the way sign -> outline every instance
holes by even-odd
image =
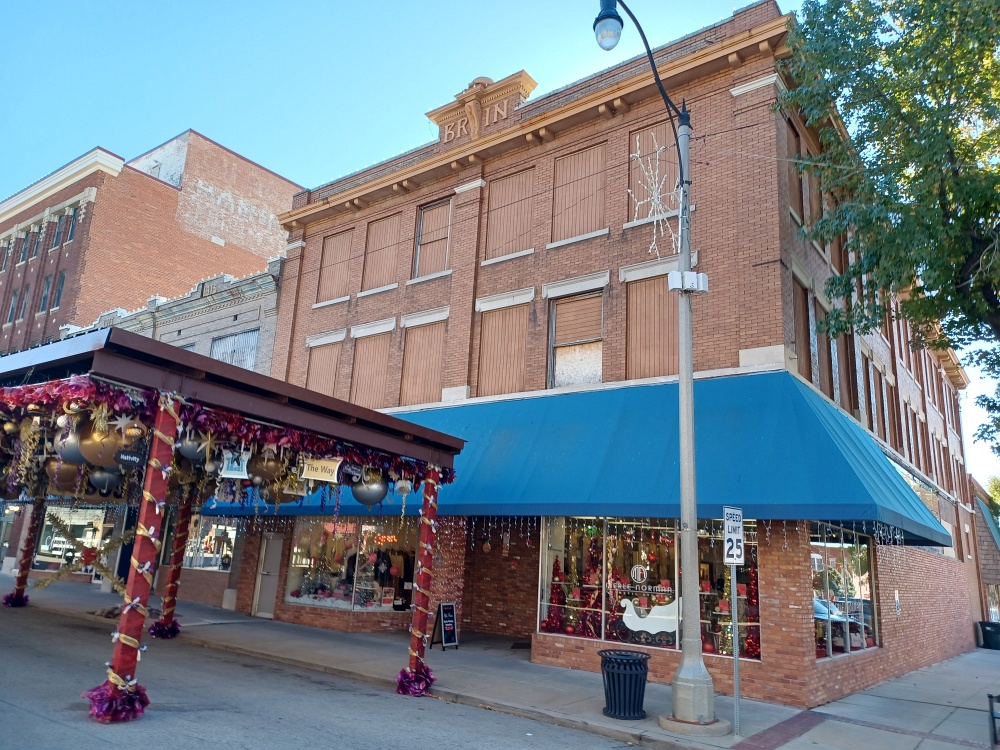
[[[726,506],[723,510],[724,526],[724,565],[744,565],[744,541],[743,512],[741,508],[730,507]]]

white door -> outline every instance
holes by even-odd
[[[275,533],[264,533],[262,539],[262,546],[258,571],[254,610],[253,615],[273,619],[275,602],[279,585],[279,570],[282,548],[282,539],[280,535]]]

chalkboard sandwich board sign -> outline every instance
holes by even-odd
[[[438,606],[430,646],[440,643],[443,651],[449,647],[458,648],[458,630],[456,608],[455,602],[440,602]]]

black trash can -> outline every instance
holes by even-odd
[[[983,647],[989,649],[1000,650],[1000,623],[985,621],[980,622],[983,639]]]
[[[609,649],[599,651],[605,694],[606,705],[602,713],[612,718],[624,720],[637,720],[645,718],[646,714],[643,707],[650,654],[627,650]]]

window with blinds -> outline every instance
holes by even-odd
[[[367,408],[375,409],[385,407],[385,391],[390,337],[389,333],[357,338],[354,345],[354,359],[350,397],[351,402]]]
[[[487,396],[524,391],[529,306],[525,304],[482,313],[481,328],[480,359],[477,396]]]
[[[420,213],[413,273],[414,278],[441,272],[447,269],[450,234],[451,210],[451,200],[447,199],[421,209]]]
[[[334,396],[336,390],[342,342],[337,342],[324,345],[309,347],[306,387],[310,389],[328,396]]]
[[[400,392],[400,405],[432,403],[441,401],[441,374],[444,357],[445,321],[432,324],[407,328],[405,335],[403,367]]]
[[[534,168],[490,182],[487,224],[487,241],[485,259],[488,260],[530,249],[532,245],[532,230]]]
[[[255,365],[259,334],[259,329],[248,331],[212,339],[209,356],[215,360],[227,363],[253,371]]]
[[[341,298],[347,296],[349,292],[349,265],[351,245],[353,236],[353,229],[323,238],[321,264],[316,301],[318,303]]]
[[[604,213],[605,199],[605,169],[606,163],[605,146],[602,144],[555,160],[552,226],[552,242],[568,239],[606,228]]]
[[[368,223],[362,285],[362,290],[375,289],[392,284],[396,279],[396,251],[399,238],[400,214]]]
[[[678,177],[677,154],[669,124],[665,121],[643,130],[632,132],[629,137],[629,156],[636,154],[640,155],[640,161],[630,158],[629,188],[631,192],[629,207],[630,220],[640,220],[652,216],[651,204],[642,202],[649,200],[651,196],[649,188],[650,180],[644,173],[644,169],[649,170],[654,182],[659,184],[665,192],[669,192],[675,190]],[[657,156],[657,151],[662,148],[667,148],[661,152]],[[668,204],[667,208],[677,208]]]
[[[812,381],[811,331],[809,305],[809,291],[795,278],[793,284],[793,291],[795,343],[795,349],[798,371],[806,380]]]
[[[677,296],[669,293],[667,276],[660,276],[632,282],[627,285],[627,305],[626,378],[635,379],[676,375],[678,371],[678,347]]]
[[[550,364],[549,387],[559,387],[582,384],[601,383],[603,375],[603,295],[599,293],[584,296],[563,298],[552,302],[550,326]]]

